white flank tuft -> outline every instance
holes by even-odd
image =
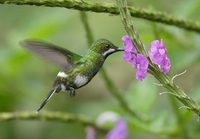
[[[86,76],[82,75],[78,74],[80,75],[77,75],[74,81],[74,83],[75,83],[77,87],[79,87],[87,83],[88,82],[88,78]]]
[[[57,78],[58,77],[66,78],[68,75],[64,72],[60,72],[57,74]]]

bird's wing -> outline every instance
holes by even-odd
[[[55,64],[59,66],[65,70],[68,70],[74,66],[74,65],[83,57],[79,55],[72,52],[68,50],[57,46],[52,44],[41,41],[29,40],[25,40],[19,43],[21,44],[21,45],[33,52],[49,61],[54,63]]]

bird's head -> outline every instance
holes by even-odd
[[[92,51],[101,55],[106,58],[108,56],[113,53],[120,51],[125,51],[121,48],[117,47],[109,41],[105,39],[100,39],[95,42],[93,44],[90,49]]]

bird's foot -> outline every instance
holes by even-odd
[[[75,96],[76,92],[75,94],[75,89],[71,87],[69,88],[70,90],[70,95],[71,97]]]

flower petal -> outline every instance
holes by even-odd
[[[154,64],[160,65],[160,64],[163,60],[167,54],[167,51],[165,47],[164,46],[163,42],[158,40],[153,40],[155,41],[152,41],[150,49],[148,53],[149,53],[149,56],[150,58]]]
[[[145,79],[147,75],[147,70],[137,70],[136,73],[136,80],[140,80],[141,81]]]
[[[171,66],[170,61],[168,57],[165,57],[165,60],[164,58],[161,64],[160,63],[160,68],[163,73],[167,74],[169,71]]]
[[[123,57],[124,61],[125,61],[130,64],[136,63],[135,62],[135,54],[130,53],[132,52],[126,52],[125,50]]]
[[[126,123],[123,119],[119,119],[116,124],[114,128],[107,134],[106,139],[127,139],[128,135],[128,131]]]
[[[126,35],[122,37],[122,39],[124,46],[124,51],[127,52],[132,52],[136,53],[136,50],[132,42],[131,38],[127,35]]]
[[[153,63],[157,65],[158,65],[158,66],[162,72],[166,74],[167,73],[169,72],[170,68],[171,67],[169,58],[167,56],[167,49],[166,49],[162,40],[161,41],[157,40],[153,40],[155,41],[152,41],[150,49],[148,53],[149,53],[149,56]]]
[[[137,54],[136,59],[136,64],[134,65],[133,63],[132,65],[136,70],[136,78],[137,80],[141,80],[145,79],[145,78],[147,75],[148,65],[149,63],[147,58],[141,54]]]

